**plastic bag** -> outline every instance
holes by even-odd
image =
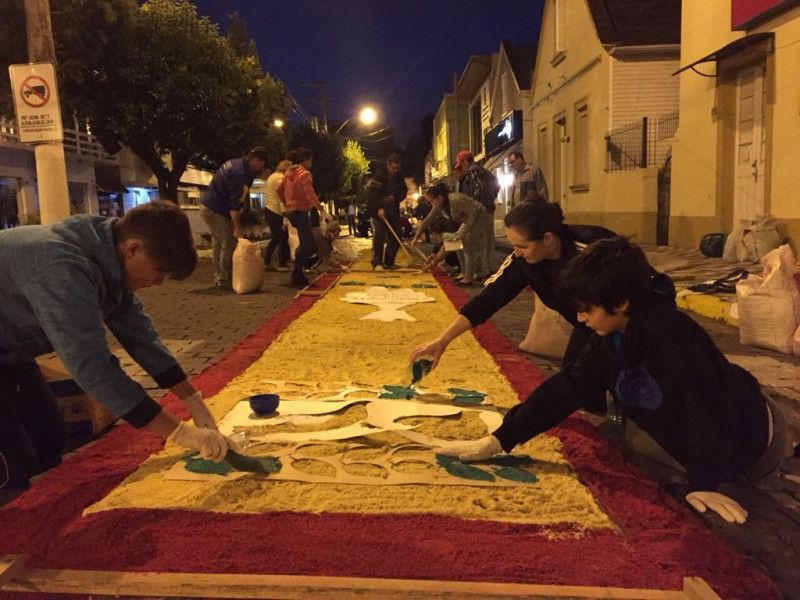
[[[538,296],[534,295],[534,310],[526,337],[519,345],[520,350],[542,356],[559,359],[563,357],[573,331],[573,326],[561,316],[561,314],[545,305]]]
[[[783,245],[764,256],[761,262],[764,268],[764,276],[752,275],[736,285],[740,338],[741,343],[776,350],[790,355],[793,351],[795,333],[800,323],[800,297],[793,276],[795,257],[788,245]]]
[[[232,288],[238,294],[243,294],[255,292],[261,289],[264,278],[264,266],[259,245],[242,238],[239,238],[232,259],[233,266],[232,271]]]

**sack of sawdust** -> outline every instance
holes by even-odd
[[[767,254],[761,261],[764,271],[763,276],[752,275],[736,284],[740,339],[741,343],[775,350],[789,354],[793,353],[795,332],[800,324],[800,295],[794,282],[793,273],[795,258],[788,245],[783,245]]]
[[[723,253],[723,258],[737,260],[741,262],[757,262],[769,252],[780,245],[782,237],[778,230],[779,222],[770,215],[761,215],[751,220],[741,220],[726,241]]]
[[[299,236],[296,228],[294,228],[291,224],[287,222],[288,243],[290,250],[290,256],[293,261],[295,258],[296,251],[299,245]]]
[[[562,359],[574,327],[556,311],[547,306],[534,294],[534,310],[526,337],[519,345],[520,350],[534,354],[551,358]]]
[[[234,291],[238,294],[252,293],[260,290],[263,283],[264,275],[264,267],[261,252],[261,248],[256,244],[245,239],[239,239],[232,260],[232,286]]]

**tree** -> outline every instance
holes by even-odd
[[[290,148],[306,147],[313,152],[314,156],[311,170],[314,178],[314,186],[317,193],[320,197],[331,198],[339,194],[344,161],[340,146],[333,135],[314,131],[307,123],[293,128],[289,131]]]
[[[341,192],[343,196],[355,196],[358,191],[358,183],[364,175],[368,174],[369,164],[363,150],[358,142],[354,140],[347,140],[342,149],[342,154],[344,161],[341,179]]]

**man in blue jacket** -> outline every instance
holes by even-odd
[[[228,160],[215,173],[201,200],[200,215],[208,227],[212,237],[212,257],[215,273],[215,285],[218,289],[231,290],[232,257],[238,238],[242,237],[240,216],[244,199],[256,176],[265,176],[268,157],[267,151],[261,147],[254,147],[245,157]]]
[[[78,215],[48,226],[29,226],[0,231],[0,489],[27,488],[31,477],[59,463],[65,440],[65,426],[61,412],[34,359],[40,355],[55,351],[80,387],[111,411],[137,428],[144,428],[215,461],[223,459],[229,447],[228,439],[218,432],[215,420],[170,351],[164,346],[135,293],[138,289],[161,284],[165,278],[184,279],[194,271],[197,259],[188,220],[177,205],[167,202],[155,202],[132,209],[121,219]],[[127,376],[106,344],[105,324],[122,346],[162,388],[170,388],[188,405],[197,428],[182,422],[149,397],[143,388]]]

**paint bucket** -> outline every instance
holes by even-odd
[[[250,406],[254,413],[259,416],[266,416],[276,411],[279,405],[280,398],[278,394],[258,394],[256,395],[250,396],[249,401]]]

